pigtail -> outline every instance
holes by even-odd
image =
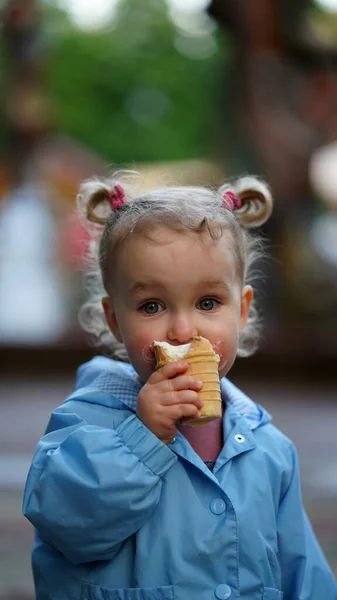
[[[81,184],[77,198],[77,210],[81,220],[85,222],[86,226],[90,228],[92,224],[101,228],[105,226],[113,211],[115,213],[123,206],[133,199],[135,184],[132,180],[137,174],[131,171],[117,171],[111,178],[101,179],[97,178],[85,181]]]
[[[271,214],[273,206],[273,199],[268,185],[255,177],[247,176],[237,180],[230,186],[227,184],[221,187],[218,192],[222,198],[229,192],[233,192],[235,196],[239,201],[234,208],[235,215],[242,226],[248,228],[258,227],[267,221]]]
[[[111,213],[111,207],[106,206],[105,209],[107,213],[107,216],[100,216],[99,212],[96,213],[96,209],[101,205],[102,209],[105,205],[109,205],[109,197],[110,193],[108,189],[102,188],[96,191],[89,196],[87,206],[87,213],[86,218],[92,223],[105,226],[108,217]]]
[[[82,183],[77,196],[77,211],[84,225],[90,229],[92,224],[101,227],[106,225],[108,219],[111,214],[112,210],[108,200],[111,188],[105,180],[94,179],[92,180],[88,180]]]

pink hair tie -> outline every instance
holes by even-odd
[[[115,210],[121,207],[125,204],[126,204],[126,198],[124,190],[122,186],[118,184],[114,186],[114,191],[112,192],[108,195],[108,199],[110,203],[112,209]]]
[[[236,197],[232,191],[227,191],[223,193],[222,206],[232,211],[241,208],[242,204],[242,200]]]

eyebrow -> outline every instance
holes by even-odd
[[[161,283],[160,285],[159,282],[148,280],[150,281],[142,282],[137,282],[133,285],[132,286],[129,291],[130,295],[137,295],[149,289],[150,288],[157,287],[161,287]]]
[[[221,287],[227,289],[225,290],[229,290],[229,285],[226,281],[220,280],[203,280],[199,283],[202,285],[204,285],[210,287]]]
[[[149,280],[144,282],[137,282],[131,287],[129,291],[130,295],[135,296],[144,292],[151,288],[156,287],[164,287],[162,284],[156,281]],[[216,288],[214,287],[225,289],[226,293],[230,291],[230,286],[226,281],[220,280],[203,280],[199,282],[199,286],[207,287],[212,288]]]

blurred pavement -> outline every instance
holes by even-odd
[[[30,562],[30,551],[34,534],[30,525],[21,515],[22,492],[26,476],[37,441],[43,433],[51,410],[62,402],[72,389],[73,379],[62,376],[46,379],[19,379],[3,380],[0,384],[0,538],[0,600],[33,600],[34,596]],[[241,389],[266,408],[273,416],[274,424],[294,441],[299,451],[304,502],[317,536],[336,575],[337,571],[337,402],[335,386],[330,383],[297,383],[278,380],[263,382],[258,375],[255,380],[235,376],[233,380]]]

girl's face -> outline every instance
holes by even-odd
[[[231,234],[227,233],[219,240],[213,240],[208,233],[176,232],[158,225],[151,230],[151,237],[143,234],[133,234],[118,250],[112,294],[103,299],[103,306],[110,329],[118,340],[124,343],[131,363],[144,384],[155,369],[154,357],[151,348],[153,340],[164,341],[174,345],[188,344],[195,335],[203,336],[209,340],[220,357],[219,368],[220,378],[228,372],[236,357],[239,334],[246,322],[253,294],[251,286],[242,287],[233,252]]]

